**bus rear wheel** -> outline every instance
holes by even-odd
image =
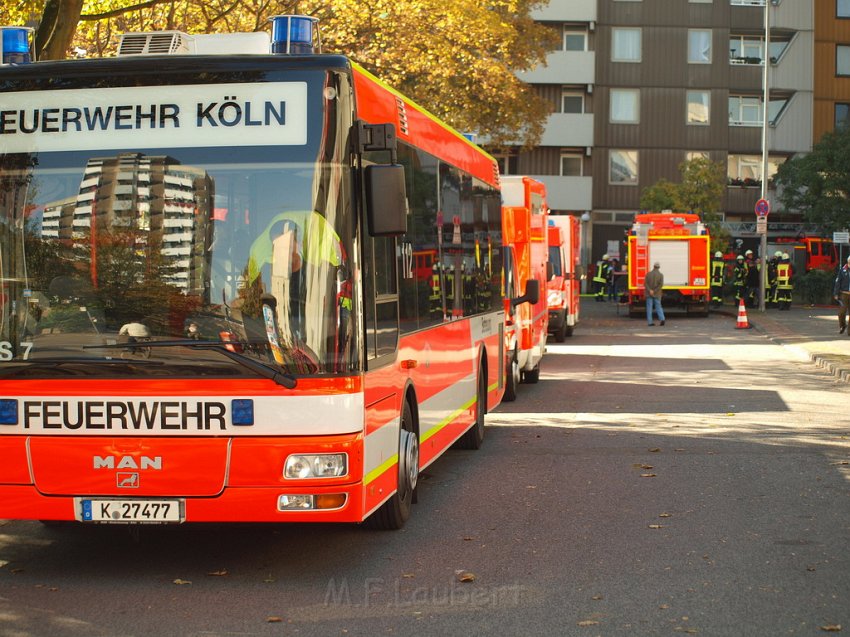
[[[370,528],[380,530],[396,530],[402,528],[411,514],[419,473],[419,439],[414,427],[412,412],[409,402],[405,400],[403,405],[399,436],[398,469],[398,482],[397,491],[376,511],[366,521],[366,525]]]
[[[487,409],[487,380],[485,370],[483,365],[479,365],[477,385],[476,406],[475,422],[458,440],[454,447],[467,450],[476,450],[480,448],[483,442],[485,433],[484,428],[484,419]]]

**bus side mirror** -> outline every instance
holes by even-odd
[[[404,166],[397,164],[376,164],[365,167],[366,212],[369,234],[376,237],[381,236],[395,236],[405,234],[407,230],[407,209]]]
[[[554,267],[552,263],[551,262],[547,262],[547,281],[549,281],[553,280],[554,276],[555,276]]]
[[[526,291],[525,295],[512,299],[511,302],[512,308],[524,303],[528,303],[535,305],[539,302],[540,296],[540,290],[539,281],[535,279],[529,279],[526,283]]]

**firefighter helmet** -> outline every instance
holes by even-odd
[[[783,260],[787,260],[791,258],[787,252],[782,254],[782,258]]]
[[[721,251],[717,251],[714,256],[719,259],[720,258],[723,256]]]
[[[779,258],[781,258],[783,253],[781,251],[778,250],[774,253],[774,257]]]
[[[603,255],[602,260],[607,260],[609,259],[609,255],[607,253]]]
[[[738,255],[737,258],[738,261],[742,261],[744,260],[744,256],[742,255]]]
[[[747,256],[749,256],[753,255],[753,251],[751,250],[746,250],[745,255]]]

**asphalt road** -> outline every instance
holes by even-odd
[[[850,386],[835,380],[795,350],[776,343],[755,330],[736,330],[731,317],[686,318],[670,313],[664,328],[616,315],[613,306],[585,302],[584,321],[565,344],[550,344],[538,385],[521,385],[518,400],[488,415],[485,445],[477,452],[451,451],[424,474],[414,516],[402,532],[376,532],[352,526],[223,526],[145,527],[135,538],[124,528],[46,528],[35,522],[0,522],[0,637],[307,635],[673,635],[744,636],[811,635],[850,630]]]

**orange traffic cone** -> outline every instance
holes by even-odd
[[[750,327],[747,316],[746,307],[743,299],[740,299],[737,321],[736,325],[736,329],[749,329]]]

